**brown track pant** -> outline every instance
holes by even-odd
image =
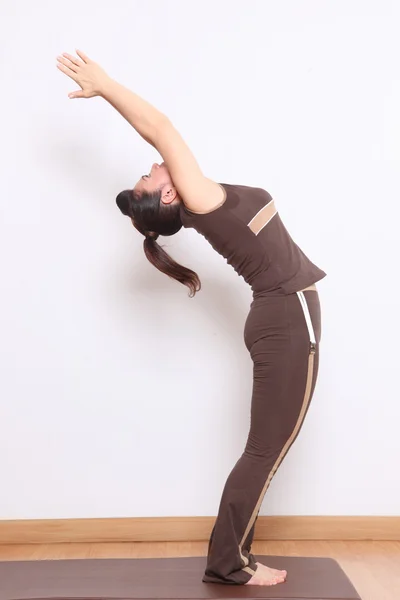
[[[209,540],[207,564],[202,581],[227,584],[243,584],[249,581],[257,568],[251,549],[255,524],[263,499],[273,476],[299,433],[314,392],[318,371],[321,330],[321,314],[319,296],[317,290],[307,290],[283,296],[263,295],[254,298],[245,324],[244,339],[254,364],[250,430],[244,451],[228,477],[221,498],[218,515]]]

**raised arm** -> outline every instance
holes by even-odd
[[[107,75],[99,65],[87,57],[83,52],[76,50],[81,60],[68,54],[64,54],[57,58],[60,62],[59,68],[76,82],[83,90],[68,95],[73,98],[87,98],[95,96],[101,96],[115,108],[132,126],[140,135],[160,153],[171,175],[172,180],[182,200],[189,209],[195,212],[208,212],[221,203],[224,196],[224,191],[218,184],[204,176],[194,156],[181,136],[166,115],[161,112],[145,100]]]

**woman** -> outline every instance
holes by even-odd
[[[162,165],[154,164],[149,174],[143,175],[133,188],[119,193],[116,200],[121,211],[145,237],[144,248],[147,258],[161,271],[188,287],[192,296],[201,288],[197,274],[173,261],[156,241],[159,235],[172,235],[184,227],[191,227],[201,233],[252,288],[253,299],[244,330],[244,341],[254,363],[250,431],[244,452],[234,467],[225,484],[216,521],[209,540],[207,562],[203,582],[228,584],[272,585],[283,582],[287,574],[286,570],[276,570],[256,561],[251,549],[255,525],[263,498],[274,474],[300,431],[314,391],[318,371],[321,330],[320,301],[315,283],[327,274],[312,263],[294,242],[283,224],[271,195],[265,190],[242,185],[220,184],[205,177],[191,152],[168,118],[144,100],[109,77],[99,65],[77,49],[79,59],[66,53],[57,58],[57,67],[80,86],[82,90],[69,94],[69,98],[87,98],[100,96],[107,100],[164,159]]]

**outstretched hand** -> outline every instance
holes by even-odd
[[[111,79],[101,67],[97,63],[90,59],[80,50],[75,50],[81,60],[69,54],[65,53],[57,57],[57,67],[64,73],[72,79],[81,87],[81,91],[72,92],[68,94],[68,98],[89,98],[101,95],[107,82]]]

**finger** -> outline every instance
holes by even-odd
[[[68,96],[70,99],[79,98],[83,98],[85,97],[82,91],[78,91],[80,92],[75,92],[68,94]]]
[[[69,60],[72,63],[78,67],[82,66],[82,62],[80,61],[75,57],[67,53],[63,53],[62,56]]]
[[[78,71],[78,67],[73,63],[69,61],[65,58],[63,56],[59,56],[58,58],[57,56],[57,60],[72,71],[76,73]]]
[[[86,63],[90,63],[91,61],[87,55],[80,50],[76,49],[76,52],[81,59]]]
[[[58,68],[64,73],[72,79],[77,83],[78,83],[77,81],[76,74],[71,70],[67,67],[66,67],[62,64],[57,64],[57,68]]]

